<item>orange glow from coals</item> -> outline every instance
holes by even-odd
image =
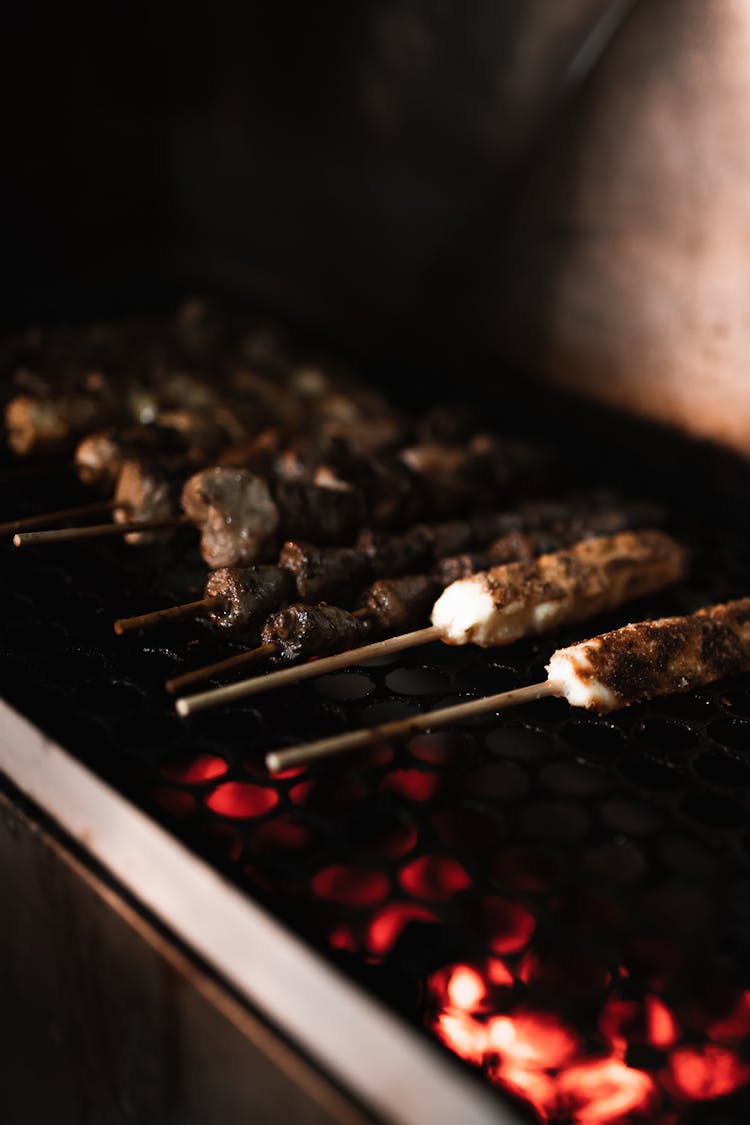
[[[671,1091],[679,1097],[695,1101],[711,1100],[733,1093],[750,1079],[750,1067],[728,1048],[712,1044],[700,1046],[683,1046],[673,1051],[670,1057],[666,1082]]]
[[[219,777],[226,773],[228,769],[227,762],[222,758],[215,755],[205,754],[198,754],[169,761],[162,764],[160,771],[164,777],[171,781],[186,784],[199,784]]]
[[[734,1008],[721,1018],[713,1020],[707,1027],[707,1033],[710,1039],[725,1043],[736,1042],[750,1035],[750,992],[744,991]]]
[[[318,871],[312,879],[312,888],[315,895],[324,900],[336,903],[360,908],[373,905],[383,900],[389,891],[389,882],[386,876],[378,870],[352,865],[341,864],[327,867]]]
[[[583,1063],[563,1071],[557,1078],[557,1108],[578,1125],[597,1125],[618,1122],[635,1113],[644,1113],[655,1105],[657,1093],[653,1080],[643,1072],[627,1066],[622,1062],[612,1057]]]
[[[368,947],[371,953],[381,957],[390,952],[400,939],[405,928],[412,922],[437,923],[439,919],[433,911],[416,904],[395,902],[387,904],[375,913],[369,924],[367,938]]]
[[[487,1047],[487,1030],[482,1024],[465,1013],[459,1012],[443,1012],[437,1018],[433,1029],[447,1046],[462,1058],[477,1065],[482,1063]]]
[[[205,803],[212,811],[228,818],[237,819],[255,818],[261,816],[277,805],[279,797],[273,789],[242,782],[225,782],[216,787],[206,799]]]
[[[482,978],[475,970],[465,966],[457,966],[453,971],[447,983],[447,997],[451,1006],[468,1011],[478,1008],[486,993],[486,989]]]
[[[713,1043],[674,1047],[681,1033],[677,1021],[662,999],[652,994],[636,999],[612,995],[602,1010],[598,1027],[613,1052],[603,1057],[591,1040],[584,1041],[561,1017],[545,1009],[513,1005],[514,976],[503,961],[490,957],[483,963],[446,965],[431,976],[427,988],[432,1001],[431,1028],[444,1044],[469,1063],[481,1068],[492,1082],[526,1100],[544,1121],[564,1121],[570,1125],[621,1125],[637,1121],[677,1121],[678,1108],[663,1101],[669,1094],[681,1101],[706,1101],[731,1094],[750,1080],[750,1067],[727,1047]],[[655,1077],[626,1063],[627,1051],[637,1044],[671,1052],[667,1065]],[[727,1018],[733,1034],[744,1015],[747,999],[744,995]]]
[[[572,1060],[579,1048],[578,1039],[559,1019],[546,1013],[521,1011],[517,1010],[510,1016],[496,1016],[488,1021],[488,1042],[491,1048],[503,1055],[504,1059],[516,1066],[523,1066],[538,1069],[557,1069]]]
[[[399,877],[401,884],[406,892],[414,896],[428,900],[447,900],[470,885],[471,879],[462,865],[449,856],[431,855],[423,855],[402,867]]]
[[[619,1053],[623,1054],[629,1044],[647,1044],[659,1049],[665,1049],[676,1043],[678,1031],[673,1015],[660,998],[650,995],[643,999],[633,1000],[614,997],[607,1001],[599,1019],[599,1030]]]

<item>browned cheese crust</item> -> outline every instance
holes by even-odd
[[[617,708],[662,695],[689,690],[750,669],[750,598],[744,598],[697,611],[691,615],[631,624],[582,643],[590,663],[590,670],[578,670],[579,678],[585,682],[599,681],[617,698]]]
[[[623,532],[615,536],[591,538],[567,550],[493,568],[485,573],[484,584],[498,610],[516,604],[531,606],[579,598],[587,602],[587,617],[592,603],[601,603],[601,609],[638,597],[658,587],[663,575],[663,585],[676,580],[684,574],[687,558],[685,548],[669,536],[656,529],[636,532]]]

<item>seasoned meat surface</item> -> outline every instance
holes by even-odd
[[[363,520],[363,503],[361,495],[357,490],[343,490],[336,488],[325,488],[297,481],[278,481],[274,489],[282,527],[294,532],[295,536],[322,545],[342,546],[353,543]]]
[[[337,606],[294,604],[273,615],[265,624],[262,634],[263,643],[277,643],[280,647],[279,657],[285,661],[304,659],[354,647],[364,642],[369,630],[369,624]]]
[[[427,621],[434,601],[441,589],[441,583],[434,577],[427,575],[410,575],[404,577],[378,580],[369,587],[364,596],[363,604],[369,612],[370,618],[380,631],[396,632],[412,628]]]
[[[214,467],[196,474],[187,481],[182,492],[182,508],[201,528],[201,554],[209,567],[246,566],[269,557],[276,542],[280,519],[278,508],[264,479],[246,470]]]
[[[208,578],[205,590],[206,597],[219,596],[226,599],[226,605],[212,610],[210,616],[214,623],[224,628],[239,629],[258,623],[271,612],[276,611],[295,594],[294,583],[288,570],[275,566],[258,566],[260,567],[237,568],[224,567],[213,571]]]
[[[146,522],[172,518],[179,515],[179,500],[181,476],[169,471],[164,464],[144,459],[124,461],[118,477],[114,500],[122,508],[115,508],[114,517],[116,522]],[[160,535],[159,531],[131,532],[124,537],[128,544],[137,545],[156,541]]]
[[[370,577],[372,572],[370,560],[363,552],[352,548],[320,548],[298,540],[290,540],[285,543],[279,557],[279,565],[287,570],[296,587],[298,597],[307,601],[320,601],[336,595],[352,594],[362,587]]]

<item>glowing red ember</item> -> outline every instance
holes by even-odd
[[[169,780],[185,784],[198,784],[221,776],[227,772],[228,767],[226,761],[222,758],[214,755],[204,754],[199,754],[166,762],[161,767],[161,774]]]
[[[654,1082],[647,1074],[627,1066],[614,1057],[582,1063],[563,1071],[557,1079],[559,1111],[578,1125],[604,1125],[633,1119],[634,1114],[643,1114],[645,1120],[657,1120],[652,1115],[658,1096]]]
[[[419,857],[403,867],[399,877],[402,885],[407,892],[415,896],[430,900],[447,900],[470,885],[471,881],[467,871],[455,860],[447,856],[429,855]]]
[[[315,894],[324,900],[357,907],[366,907],[382,901],[389,892],[389,882],[386,876],[379,871],[353,865],[333,865],[317,872],[312,881],[312,887]]]
[[[206,799],[206,805],[213,811],[226,817],[239,819],[259,817],[278,804],[278,796],[273,789],[242,782],[227,782],[218,786]]]
[[[667,1084],[677,1096],[698,1101],[709,1100],[728,1095],[741,1087],[750,1077],[750,1067],[728,1048],[712,1044],[701,1046],[684,1046],[672,1051],[669,1062]]]
[[[373,917],[368,927],[368,947],[373,954],[383,956],[390,952],[397,943],[407,925],[412,922],[433,923],[439,922],[437,915],[425,907],[412,903],[389,903],[381,908]]]

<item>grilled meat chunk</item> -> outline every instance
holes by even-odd
[[[277,481],[274,489],[282,526],[303,540],[308,540],[321,545],[339,546],[352,543],[363,521],[364,507],[361,494],[355,489],[326,488],[297,481]]]
[[[226,599],[225,606],[211,610],[210,617],[213,622],[221,627],[234,629],[245,628],[275,611],[294,596],[295,587],[292,575],[285,569],[275,566],[262,566],[258,567],[238,568],[221,567],[209,575],[205,590],[206,597],[218,596]]]
[[[352,594],[362,587],[372,575],[370,559],[360,551],[352,548],[321,548],[296,540],[285,542],[279,557],[279,565],[288,571],[296,586],[297,595],[303,600],[313,602],[320,601],[336,595]]]
[[[201,553],[209,568],[245,566],[261,561],[269,556],[275,544],[280,521],[279,510],[264,479],[244,469],[223,468],[218,466],[198,472],[186,482],[182,494],[182,505],[185,512],[201,529]]]
[[[409,629],[428,620],[432,605],[443,586],[439,580],[429,575],[409,575],[404,577],[378,580],[371,585],[365,593],[363,604],[368,611],[369,618],[382,632],[397,632]]]
[[[280,647],[279,658],[285,661],[299,660],[347,649],[363,643],[369,631],[369,624],[343,609],[326,605],[293,604],[280,611],[267,620],[262,633],[262,643],[277,643]]]
[[[114,517],[116,522],[143,522],[173,518],[179,515],[179,500],[182,475],[176,473],[160,462],[152,462],[145,459],[123,461],[118,478],[114,499],[122,508],[115,508]],[[131,545],[140,545],[156,541],[162,534],[158,531],[128,533],[124,540]]]

